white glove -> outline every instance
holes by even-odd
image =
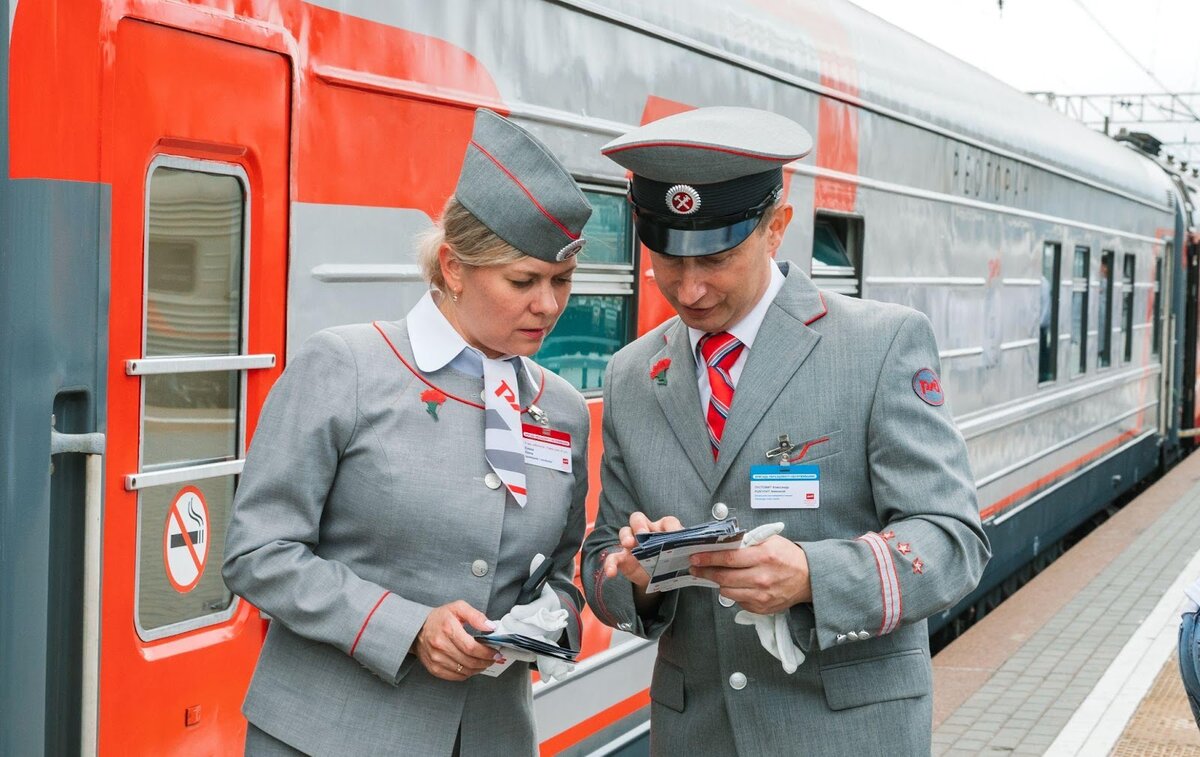
[[[735,615],[734,621],[741,625],[753,625],[759,638],[760,643],[767,652],[780,661],[786,673],[791,674],[795,672],[805,659],[803,652],[794,644],[786,613],[777,613],[769,615],[761,615],[742,610]]]
[[[555,681],[561,680],[573,673],[575,668],[574,664],[567,661],[541,655],[537,655],[537,665],[541,679],[547,683]]]
[[[553,644],[567,624],[569,613],[562,605],[556,592],[547,583],[538,598],[532,602],[515,606],[499,620],[495,621],[493,634],[518,634]],[[507,657],[532,663],[536,660],[541,677],[547,681],[561,679],[575,670],[571,663],[506,646],[504,653]],[[533,573],[545,558],[539,553],[532,559],[529,573]]]
[[[789,674],[794,673],[805,660],[805,656],[801,649],[794,643],[786,612],[763,615],[741,610],[734,616],[735,623],[742,625],[753,625],[759,638],[760,643],[767,652],[780,661],[785,672]],[[783,531],[784,523],[772,523],[760,526],[752,530],[743,537],[742,548],[754,546]]]
[[[558,637],[560,633],[566,626],[569,615],[567,610],[563,608],[557,595],[550,586],[546,585],[537,599],[530,603],[515,606],[495,624],[494,634],[517,634],[549,641]]]

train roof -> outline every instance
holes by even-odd
[[[629,0],[595,0],[620,14],[637,18],[760,69],[808,81],[795,83],[828,92],[823,82],[836,81],[851,85],[849,99],[862,107],[958,137],[1072,174],[1161,206],[1169,203],[1170,181],[1151,159],[1061,114],[990,75],[845,0],[797,3],[780,0],[671,0],[653,3]]]

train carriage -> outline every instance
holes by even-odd
[[[805,125],[816,137],[815,153],[787,168],[786,193],[798,213],[779,253],[833,291],[910,305],[929,315],[940,342],[943,384],[969,451],[995,556],[978,591],[930,624],[936,630],[970,607],[984,608],[1007,578],[1054,549],[1063,535],[1186,451],[1178,433],[1196,425],[1197,255],[1191,217],[1195,177],[1076,124],[843,0],[663,0],[510,0],[500,3],[357,0],[0,0],[0,293],[0,472],[0,753],[232,753],[246,729],[239,708],[268,620],[224,588],[218,569],[232,492],[263,400],[291,354],[313,332],[334,324],[401,317],[423,292],[410,243],[453,189],[476,107],[489,106],[528,127],[562,157],[596,207],[570,305],[537,358],[590,396],[593,474],[599,465],[600,385],[611,354],[670,315],[647,255],[633,236],[625,174],[599,154],[600,145],[632,127],[691,107],[733,103],[775,110]],[[611,751],[644,735],[653,645],[599,624],[589,612],[580,669],[564,682],[534,685],[543,754]]]

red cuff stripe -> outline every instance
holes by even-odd
[[[876,533],[867,533],[858,539],[866,542],[871,548],[877,564],[877,572],[880,580],[882,604],[882,619],[878,633],[881,635],[892,632],[898,625],[902,616],[902,599],[900,586],[893,557],[886,541]]]
[[[353,657],[357,646],[370,620],[374,613],[391,592],[385,591],[384,593],[375,604],[367,615],[351,647],[349,654]]]
[[[893,556],[890,546],[887,541],[877,534],[872,534],[879,545],[881,554],[884,559],[884,577],[888,584],[892,599],[890,621],[888,625],[883,629],[881,633],[891,633],[897,626],[900,619],[900,606],[901,592]]]
[[[884,578],[888,585],[891,598],[889,623],[882,629],[881,633],[889,633],[895,629],[899,622],[900,616],[899,610],[900,596],[900,589],[890,545],[877,534],[872,534],[880,549],[880,553],[883,559]]]
[[[604,597],[604,584],[608,577],[605,573],[602,560],[601,568],[595,571],[594,576],[594,591],[598,606],[593,608],[599,618],[607,624],[615,627],[617,624],[614,617],[607,607]]]
[[[556,591],[562,605],[567,609],[574,620],[579,634],[582,634],[582,623],[579,611],[574,602],[565,593]]]
[[[878,634],[882,635],[884,626],[886,628],[888,617],[888,592],[883,576],[883,570],[878,551],[878,545],[870,538],[871,534],[867,534],[857,539],[865,542],[869,547],[876,562],[877,574],[879,578],[881,594],[882,618],[881,625]]]

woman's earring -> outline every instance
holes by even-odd
[[[458,293],[452,291],[451,294],[452,301],[457,302],[458,300]]]

